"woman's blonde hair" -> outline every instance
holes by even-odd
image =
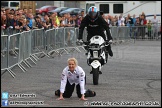
[[[67,61],[68,64],[70,60],[71,61],[75,61],[74,62],[76,65],[77,67],[78,63],[77,59],[73,58],[69,58]]]

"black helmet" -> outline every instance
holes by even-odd
[[[98,11],[96,7],[95,6],[91,6],[88,10],[88,15],[90,20],[93,22],[98,18]]]

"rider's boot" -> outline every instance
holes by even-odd
[[[99,70],[99,74],[102,74],[101,70],[100,72]]]
[[[111,49],[111,48],[110,44],[109,46],[106,47],[108,48],[106,48],[108,52],[111,57],[113,56],[113,53]]]
[[[88,52],[86,52],[85,54],[87,57],[88,53]]]

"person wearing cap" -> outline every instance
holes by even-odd
[[[84,97],[93,97],[97,94],[95,92],[90,90],[91,89],[85,90],[85,73],[83,69],[79,66],[78,65],[78,61],[74,58],[70,58],[67,60],[68,66],[66,66],[63,70],[62,74],[61,75],[61,82],[60,89],[55,91],[55,95],[60,97],[56,99],[59,100],[64,100],[64,96],[65,98],[69,98],[71,97],[74,90],[75,85],[76,85],[76,89],[77,95],[80,99],[81,100],[88,100]]]

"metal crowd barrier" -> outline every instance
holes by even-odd
[[[47,56],[48,58],[49,56],[44,52],[46,52],[45,49],[45,30],[43,29],[36,29],[32,30],[32,39],[31,37],[32,41],[31,40],[32,47],[31,45],[32,49],[32,53],[35,57],[36,55],[37,54],[43,54]]]
[[[76,50],[77,52],[81,52],[76,46],[77,37],[76,33],[76,29],[73,27],[66,27],[65,30],[64,35],[65,39],[64,37],[65,41],[65,47],[64,47],[68,52],[72,52]]]
[[[31,65],[28,60],[30,60],[35,64],[39,59],[38,55],[41,55],[49,57],[55,57],[52,55],[56,54],[61,56],[64,53],[68,54],[75,51],[80,52],[81,52],[80,48],[84,49],[85,50],[83,46],[81,45],[76,45],[77,38],[79,34],[79,28],[69,27],[60,27],[62,28],[58,28],[50,29],[45,31],[44,29],[36,29],[29,31],[25,31],[21,33],[12,34],[16,32],[12,32],[8,33],[10,31],[9,29],[2,33],[1,34],[1,71],[7,71],[10,73],[13,78],[16,74],[11,70],[13,67],[17,65],[23,72],[27,71],[27,66],[28,68],[32,67],[32,63]],[[133,40],[137,39],[141,37],[146,38],[147,34],[146,26],[142,26],[138,27],[136,26],[132,27],[128,27],[124,26],[125,27],[120,27],[112,26],[111,28],[110,26],[111,33],[114,41],[118,43],[123,40],[125,41],[134,39]],[[155,29],[151,29],[149,36],[154,38],[157,37],[157,32]],[[87,37],[87,32],[85,27],[83,34],[83,40],[86,41]],[[24,62],[25,66],[22,66]],[[158,29],[162,26],[160,25]]]
[[[33,60],[37,60],[32,54],[32,49],[31,45],[32,41],[32,31],[25,31],[21,33],[21,42],[19,43],[21,43],[19,47],[20,49],[20,53],[21,53],[19,57],[21,57],[19,59],[19,63],[22,63],[23,62],[26,66],[30,68],[31,67],[33,66],[27,61],[30,60],[35,64],[37,63]],[[24,69],[20,68],[24,71],[26,71],[26,69],[22,66]]]
[[[9,41],[8,43],[9,38],[8,35],[1,35],[1,71],[5,71],[3,72],[8,71],[11,76],[13,77],[16,75],[9,67],[8,69],[9,65]]]

